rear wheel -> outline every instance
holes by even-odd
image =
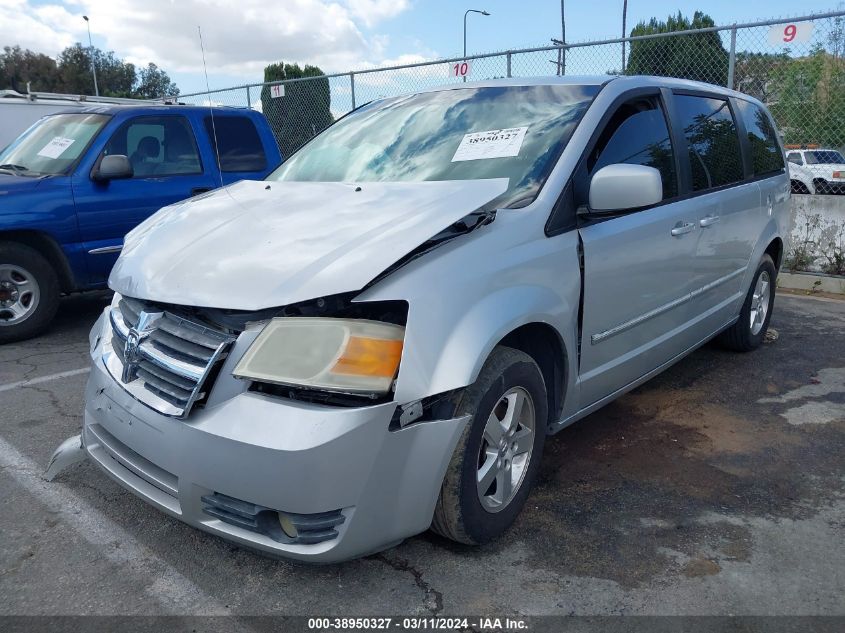
[[[0,344],[29,338],[38,334],[50,323],[56,312],[59,300],[59,285],[57,275],[47,260],[31,247],[14,243],[0,243]]]
[[[823,178],[819,178],[813,180],[816,190],[816,194],[826,194],[831,193],[831,187],[829,182]]]
[[[809,190],[807,186],[803,182],[796,180],[791,180],[791,192],[795,194],[809,194]]]
[[[776,272],[773,261],[767,253],[762,258],[742,307],[738,321],[720,335],[720,340],[726,347],[735,351],[745,352],[753,350],[760,346],[767,331],[773,308],[775,293]]]
[[[460,440],[447,470],[435,511],[432,529],[443,536],[462,543],[481,544],[498,537],[513,523],[524,505],[538,472],[548,417],[546,389],[541,371],[533,359],[522,351],[498,346],[490,355],[476,382],[462,393],[456,409],[456,416],[472,415]]]

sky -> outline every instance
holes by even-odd
[[[467,32],[468,53],[477,53],[548,44],[551,37],[560,37],[560,0],[237,0],[4,0],[0,0],[0,46],[17,45],[53,56],[76,41],[88,43],[83,15],[89,15],[93,45],[115,52],[121,58],[142,66],[152,61],[168,72],[183,94],[206,89],[197,28],[201,26],[211,89],[262,81],[265,64],[277,61],[317,64],[326,72],[337,72],[461,55],[464,10],[469,9],[487,10],[491,16],[469,14]],[[840,0],[770,0],[756,3],[725,0],[660,2],[652,0],[628,0],[628,28],[653,16],[662,18],[679,10],[690,17],[696,9],[704,9],[719,25],[827,11],[845,7]],[[621,33],[622,0],[567,0],[565,9],[567,41],[572,42],[618,37]]]

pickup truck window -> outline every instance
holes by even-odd
[[[744,177],[738,133],[727,101],[722,99],[684,95],[675,97],[678,115],[688,143],[692,177],[692,191],[700,191],[741,181]]]
[[[519,207],[530,203],[536,196],[583,115],[600,89],[599,85],[544,85],[470,88],[456,88],[386,99],[361,107],[324,131],[295,153],[269,176],[268,180],[339,182],[468,180],[492,178],[509,178],[509,189],[495,203],[502,207]]]
[[[803,165],[803,161],[799,152],[792,152],[787,155],[787,160],[792,163],[799,165]]]
[[[805,156],[807,164],[840,164],[845,163],[845,160],[839,152],[834,150],[815,150],[813,151],[806,151]]]
[[[666,118],[656,98],[633,100],[622,105],[614,114],[602,132],[587,164],[590,175],[607,165],[619,163],[636,164],[654,167],[660,171],[663,185],[663,200],[669,199],[677,195],[677,178],[673,150],[670,139]]]
[[[194,135],[188,122],[183,116],[142,116],[131,119],[123,124],[113,135],[103,151],[103,155],[123,154],[129,158],[136,178],[193,174],[203,173]]]
[[[220,169],[224,172],[248,172],[263,171],[267,166],[267,161],[262,143],[253,121],[245,116],[223,116],[205,117],[204,124],[214,150],[219,152]]]
[[[755,104],[742,100],[738,100],[739,115],[741,116],[745,126],[750,147],[754,174],[758,175],[781,171],[784,166],[783,157],[774,127],[765,111]]]
[[[45,117],[31,127],[16,141],[0,153],[0,170],[24,176],[56,175],[65,173],[72,167],[91,141],[110,118],[100,114],[58,114]]]

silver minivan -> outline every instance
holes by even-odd
[[[109,281],[115,298],[90,332],[91,367],[82,435],[57,453],[53,467],[67,463],[74,445],[123,486],[165,513],[211,533],[274,555],[329,563],[378,551],[429,528],[455,541],[478,545],[502,535],[526,503],[539,469],[545,439],[653,376],[715,336],[737,352],[760,346],[772,313],[777,271],[784,252],[790,183],[775,125],[760,101],[716,86],[654,77],[511,79],[457,85],[369,103],[353,111],[306,144],[263,182],[245,181],[165,208],[130,233]]]

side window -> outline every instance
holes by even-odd
[[[727,100],[705,97],[680,95],[675,98],[677,112],[688,144],[692,178],[692,191],[700,191],[741,181],[744,177],[738,133]]]
[[[799,165],[803,165],[803,161],[800,153],[796,152],[792,152],[787,155],[788,162]]]
[[[752,160],[754,174],[758,175],[780,171],[784,168],[783,156],[777,139],[777,135],[770,118],[764,110],[755,104],[742,100],[738,100],[738,108],[746,129]]]
[[[238,116],[215,116],[212,122],[212,117],[208,116],[204,120],[205,127],[213,146],[219,153],[220,168],[224,172],[254,172],[266,169],[267,163],[262,143],[253,121],[246,117]]]
[[[136,178],[193,174],[203,173],[194,136],[187,120],[182,116],[142,116],[127,121],[114,133],[104,149],[103,155],[125,154],[129,159]]]
[[[653,167],[661,172],[663,187],[663,198],[668,199],[677,195],[677,179],[673,151],[665,116],[656,98],[644,98],[630,101],[620,106],[602,132],[595,147],[588,158],[587,167],[590,177],[597,171],[607,165],[619,163],[638,164]]]

